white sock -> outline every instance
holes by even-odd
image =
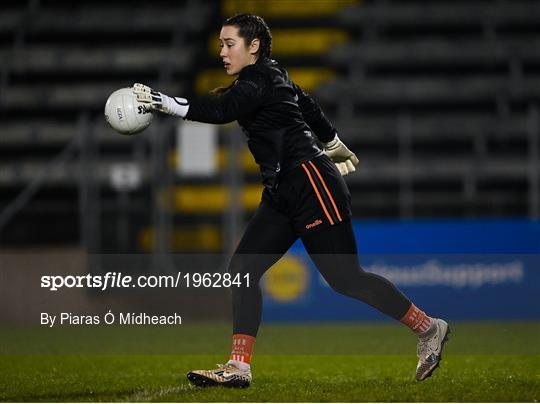
[[[234,360],[230,360],[226,363],[233,365],[239,369],[244,371],[249,370],[250,370],[250,364],[240,361]]]

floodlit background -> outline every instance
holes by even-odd
[[[360,1],[356,0],[260,1],[245,0],[131,2],[35,0],[2,4],[0,15],[0,118],[0,244],[4,250],[25,256],[30,249],[42,272],[102,273],[111,270],[157,273],[182,270],[174,256],[190,254],[206,255],[214,271],[223,271],[245,225],[260,200],[261,188],[257,167],[236,124],[212,126],[160,116],[141,134],[127,137],[116,133],[104,122],[104,100],[115,90],[140,81],[171,95],[193,97],[230,82],[221,65],[217,38],[223,19],[238,12],[253,12],[265,17],[273,32],[273,56],[288,69],[292,78],[317,99],[343,139],[361,160],[357,172],[345,178],[350,188],[359,248],[368,270],[380,271],[442,315],[471,318],[471,310],[459,309],[451,302],[488,301],[472,318],[506,318],[497,308],[499,292],[512,294],[511,318],[539,318],[540,310],[531,293],[538,293],[536,274],[527,259],[508,255],[540,252],[540,42],[540,4],[535,1]],[[341,300],[329,291],[298,245],[265,279],[269,318],[284,319],[292,306],[306,309],[294,319],[316,317],[316,302]],[[365,318],[358,311],[336,307],[320,318]],[[118,268],[120,260],[109,260],[110,254],[145,254],[146,259]],[[33,271],[17,271],[14,279],[23,284]],[[418,259],[406,263],[399,254],[414,254]],[[433,254],[452,254],[453,263]],[[50,252],[59,260],[40,258]],[[460,273],[460,262],[470,266]]]
[[[168,118],[156,119],[150,128],[136,137],[116,135],[103,120],[103,106],[109,94],[138,80],[170,94],[191,97],[231,81],[221,68],[217,39],[222,19],[239,11],[258,13],[268,21],[274,37],[273,56],[290,71],[290,76],[317,99],[343,139],[362,160],[357,172],[346,178],[352,192],[355,219],[424,219],[539,218],[540,45],[539,8],[537,1],[357,1],[353,0],[263,1],[226,0],[213,2],[189,1],[72,2],[57,0],[32,1],[3,3],[0,10],[0,34],[1,80],[0,241],[3,246],[81,246],[93,252],[218,252],[231,248],[260,199],[258,172],[236,124],[205,129],[190,137],[189,123]],[[198,150],[199,164],[189,158]]]
[[[537,401],[540,328],[540,3],[535,0],[222,0],[104,1],[29,0],[0,3],[0,369],[0,400],[5,401],[465,401]],[[188,388],[184,375],[189,369],[208,367],[227,358],[230,338],[230,293],[224,288],[113,289],[105,292],[83,288],[53,292],[40,287],[41,275],[101,275],[111,270],[133,275],[159,275],[193,271],[222,274],[247,221],[260,201],[259,173],[237,125],[211,126],[156,115],[150,127],[136,136],[121,136],[105,124],[104,103],[111,92],[139,81],[173,96],[194,97],[231,82],[221,66],[217,40],[222,20],[238,12],[251,12],[265,17],[273,32],[273,55],[297,83],[317,99],[347,145],[359,156],[360,166],[345,179],[351,190],[355,229],[363,268],[389,277],[427,313],[450,320],[454,332],[438,375],[422,386],[413,383],[415,339],[409,331],[362,304],[334,293],[320,277],[299,242],[263,279],[265,311],[254,360],[255,386],[247,392],[199,391]],[[40,312],[102,315],[107,312],[181,313],[182,326],[160,327],[40,326]]]
[[[540,55],[539,2],[532,1],[423,2],[419,1],[248,1],[76,2],[34,1],[3,4],[0,16],[1,71],[0,92],[1,139],[0,146],[0,242],[4,251],[4,320],[31,323],[47,298],[32,279],[40,273],[170,273],[186,268],[186,257],[196,253],[198,270],[222,272],[245,224],[260,201],[259,173],[237,125],[211,126],[156,116],[150,128],[136,136],[121,136],[108,127],[103,118],[104,102],[112,91],[139,81],[172,95],[193,97],[230,82],[220,64],[217,36],[223,19],[239,11],[261,14],[271,26],[274,40],[273,56],[289,69],[291,77],[318,100],[345,142],[360,158],[359,170],[346,178],[351,190],[356,232],[363,265],[392,279],[426,309],[455,319],[539,319],[537,254],[540,249],[540,145]],[[268,320],[349,320],[382,318],[372,310],[335,294],[322,282],[299,243],[264,279]],[[195,304],[192,317],[227,318],[226,290],[205,311]],[[12,309],[20,290],[15,284],[36,288],[16,316]],[[91,307],[100,297],[79,290],[79,309]],[[164,293],[156,307],[170,305],[170,296]],[[499,298],[501,293],[509,297],[503,306]],[[117,290],[118,299],[132,301]],[[145,254],[143,259],[133,259],[133,254]]]

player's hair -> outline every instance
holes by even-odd
[[[225,26],[236,26],[239,30],[238,35],[243,38],[247,46],[255,39],[259,39],[260,43],[258,52],[258,60],[262,60],[271,56],[272,48],[272,36],[269,28],[265,21],[259,16],[251,14],[237,14],[237,15],[227,18],[222,25]]]

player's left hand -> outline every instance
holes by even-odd
[[[158,111],[170,115],[178,117],[185,117],[189,108],[189,103],[186,99],[179,97],[170,97],[143,84],[139,83],[135,83],[132,88],[133,92],[136,97],[138,102],[142,103],[147,111]]]
[[[359,161],[355,154],[347,148],[347,147],[339,138],[337,133],[335,137],[332,141],[324,144],[324,152],[327,156],[331,158],[336,165],[342,176],[349,174],[355,171],[355,166],[358,165]]]

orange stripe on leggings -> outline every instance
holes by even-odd
[[[316,193],[318,199],[327,217],[331,224],[331,225],[335,225],[331,217],[328,212],[319,192],[308,169],[307,168],[303,162],[302,164],[301,164],[307,175],[312,185],[312,186]]]
[[[309,163],[315,171],[323,186],[333,206],[338,218],[339,218],[339,221],[342,221],[342,219],[332,196],[327,187],[326,184],[315,165],[310,161],[309,162]]]

